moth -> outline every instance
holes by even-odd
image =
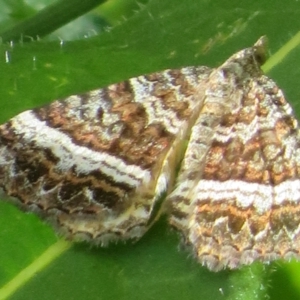
[[[253,46],[236,53],[217,68],[198,66],[160,72],[134,78],[80,95],[74,95],[46,106],[23,112],[0,126],[0,185],[23,209],[36,212],[51,223],[67,238],[74,240],[87,240],[95,244],[105,245],[112,241],[141,238],[147,230],[155,212],[155,206],[163,193],[168,193],[163,204],[171,225],[180,231],[186,244],[190,245],[198,261],[214,272],[226,268],[234,269],[258,261],[267,263],[276,259],[299,258],[300,244],[300,143],[298,123],[282,92],[276,83],[262,73],[261,66],[265,59],[265,38],[260,38]],[[175,171],[180,163],[178,177]]]

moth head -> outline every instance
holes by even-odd
[[[262,75],[261,67],[266,60],[267,37],[263,36],[251,47],[238,52],[229,58],[220,68],[226,73],[230,73],[238,79],[243,79],[250,76],[254,77]]]

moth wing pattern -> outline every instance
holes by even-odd
[[[267,263],[275,259],[289,259],[300,256],[300,143],[298,123],[293,114],[291,106],[286,102],[283,93],[271,79],[262,74],[260,67],[265,52],[265,41],[262,37],[254,46],[237,53],[230,58],[221,66],[210,74],[203,106],[192,130],[190,141],[179,175],[176,188],[169,197],[172,214],[170,218],[171,224],[182,232],[186,243],[190,245],[199,261],[215,272],[225,268],[235,269],[258,260]]]
[[[74,95],[46,106],[21,113],[0,127],[0,187],[26,210],[35,211],[53,224],[65,236],[74,240],[89,240],[94,243],[104,245],[113,240],[133,238],[139,238],[145,231],[155,203],[161,193],[168,189],[173,176],[173,171],[180,158],[181,144],[200,109],[202,103],[200,87],[212,70],[205,67],[188,67],[178,70],[169,70],[135,78],[81,95]]]

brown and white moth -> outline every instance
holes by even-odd
[[[300,256],[300,143],[298,123],[282,92],[274,82],[263,74],[260,68],[265,54],[264,37],[253,46],[236,53],[216,69],[200,66],[165,71],[134,78],[80,95],[74,95],[46,106],[21,113],[0,127],[0,185],[8,195],[15,197],[24,208],[38,213],[51,222],[68,238],[106,245],[109,241],[140,238],[148,228],[155,204],[163,192],[168,192],[165,202],[170,224],[181,232],[186,243],[190,245],[200,263],[215,271],[228,267],[232,269],[257,261],[267,262],[281,258],[288,259]],[[178,177],[174,178],[175,168],[182,161]],[[183,145],[187,139],[189,143],[185,152]]]

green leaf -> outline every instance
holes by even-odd
[[[141,6],[139,11],[110,30],[93,37],[77,41],[43,41],[24,44],[0,44],[0,100],[1,121],[4,122],[19,112],[47,103],[55,99],[101,87],[131,77],[168,68],[176,68],[189,65],[217,66],[235,52],[251,45],[262,35],[267,35],[270,41],[270,54],[274,53],[295,35],[294,44],[299,45],[297,38],[299,12],[297,2],[284,3],[280,0],[268,1],[213,1],[177,0],[169,1],[151,0],[147,5]],[[9,204],[0,202],[0,286],[0,299],[4,299],[4,293],[8,291],[9,283],[13,282],[17,288],[10,299],[206,299],[265,299],[269,285],[273,287],[271,291],[272,299],[276,299],[277,290],[285,290],[287,285],[281,285],[274,275],[269,278],[270,268],[257,263],[237,271],[227,271],[213,273],[200,266],[187,250],[178,249],[179,237],[169,229],[163,218],[138,242],[110,246],[106,249],[94,248],[84,244],[76,245],[71,248],[57,239],[52,229],[32,214],[24,214]],[[275,66],[267,73],[278,82],[297,110],[296,100],[300,95],[298,83],[300,76],[297,66],[300,60],[299,47],[281,56],[282,61],[275,60]],[[286,274],[300,273],[299,264],[294,263],[283,269],[285,278],[295,278]],[[31,272],[26,278],[17,276],[24,270]],[[295,288],[294,299],[299,299],[300,291]],[[271,277],[276,284],[268,283]],[[57,252],[46,251],[55,248]]]

